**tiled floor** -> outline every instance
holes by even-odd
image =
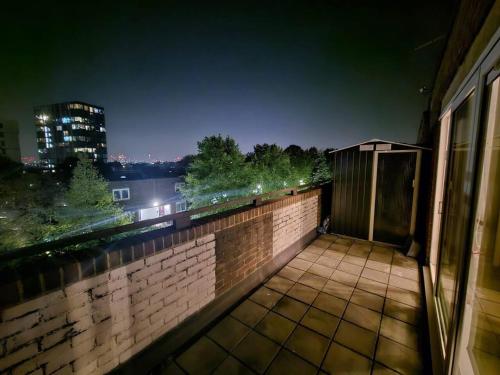
[[[329,235],[325,235],[318,239],[184,351],[165,364],[161,372],[165,374],[189,373],[194,374],[214,373],[219,374],[321,374],[325,373],[378,374],[413,374],[425,372],[422,351],[424,337],[419,336],[420,329],[421,301],[418,266],[415,260],[401,255],[397,250]]]

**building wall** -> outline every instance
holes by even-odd
[[[52,168],[69,157],[75,157],[81,154],[85,154],[91,159],[107,162],[107,147],[104,108],[98,106],[81,102],[67,102],[34,107],[34,118],[36,130],[38,153],[43,168]],[[93,149],[91,153],[88,148]]]
[[[113,189],[129,188],[130,196],[130,200],[125,200],[120,202],[126,210],[136,210],[142,208],[152,207],[154,202],[156,201],[160,204],[166,203],[171,204],[172,213],[175,213],[175,202],[183,200],[183,199],[180,193],[175,191],[175,183],[179,182],[183,182],[183,178],[179,177],[173,178],[155,178],[135,180],[126,180],[126,179],[108,182],[111,193]]]
[[[19,127],[17,121],[5,120],[0,119],[0,155],[8,158],[19,163],[21,160],[20,146],[19,139]]]
[[[15,273],[24,276],[18,279],[6,277],[7,283],[0,286],[6,294],[17,293],[18,301],[2,301],[0,332],[0,372],[16,374],[36,373],[51,374],[55,373],[102,374],[123,363],[201,309],[216,305],[230,291],[235,289],[253,275],[264,270],[277,271],[277,258],[286,255],[290,258],[315,236],[315,229],[319,222],[321,190],[317,189],[294,196],[290,196],[255,207],[193,223],[191,228],[175,231],[161,230],[120,243],[101,254],[64,264],[50,270]],[[33,285],[37,280],[40,285],[34,293]]]
[[[431,187],[427,203],[426,258],[428,259],[431,246],[432,221],[433,215],[437,165],[438,159],[437,154],[439,146],[439,137],[440,129],[439,118],[442,114],[443,106],[448,104],[457,90],[471,70],[498,28],[500,23],[500,2],[491,0],[462,0],[459,5],[454,23],[448,39],[446,48],[437,73],[431,98],[431,111],[430,120],[432,132],[430,142],[432,143],[433,153],[432,158],[427,169],[427,179],[430,183]]]

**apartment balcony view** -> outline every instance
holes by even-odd
[[[498,374],[500,366],[500,88],[500,1],[462,1],[412,3],[407,9],[395,4],[342,4],[334,2],[275,4],[131,4],[104,4],[81,18],[75,7],[26,6],[23,12],[9,7],[6,25],[16,33],[7,46],[13,63],[3,66],[7,105],[0,103],[0,374],[74,374]],[[26,56],[39,56],[40,63],[25,61]],[[61,53],[71,46],[72,54]]]

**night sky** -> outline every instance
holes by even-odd
[[[245,153],[256,143],[298,144],[304,147],[339,147],[374,138],[415,143],[420,119],[428,98],[419,94],[419,87],[430,86],[444,45],[444,39],[422,49],[415,48],[447,32],[451,15],[450,1],[388,1],[386,6],[380,1],[258,1],[248,2],[236,0],[226,4],[218,2],[163,1],[160,5],[145,1],[111,1],[53,4],[46,3],[30,6],[21,1],[19,9],[3,9],[0,25],[1,56],[0,63],[0,117],[19,120],[21,128],[21,151],[24,156],[36,154],[33,106],[72,100],[80,100],[103,106],[105,110],[109,153],[123,152],[133,159],[146,160],[148,152],[155,158],[171,160],[177,156],[195,152],[197,141],[207,135],[220,133],[234,137]]]

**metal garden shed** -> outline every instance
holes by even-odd
[[[338,150],[331,151],[333,171],[331,224],[333,233],[352,237],[403,246],[413,235],[415,228],[420,170],[422,151],[427,149],[420,146],[374,139]]]

